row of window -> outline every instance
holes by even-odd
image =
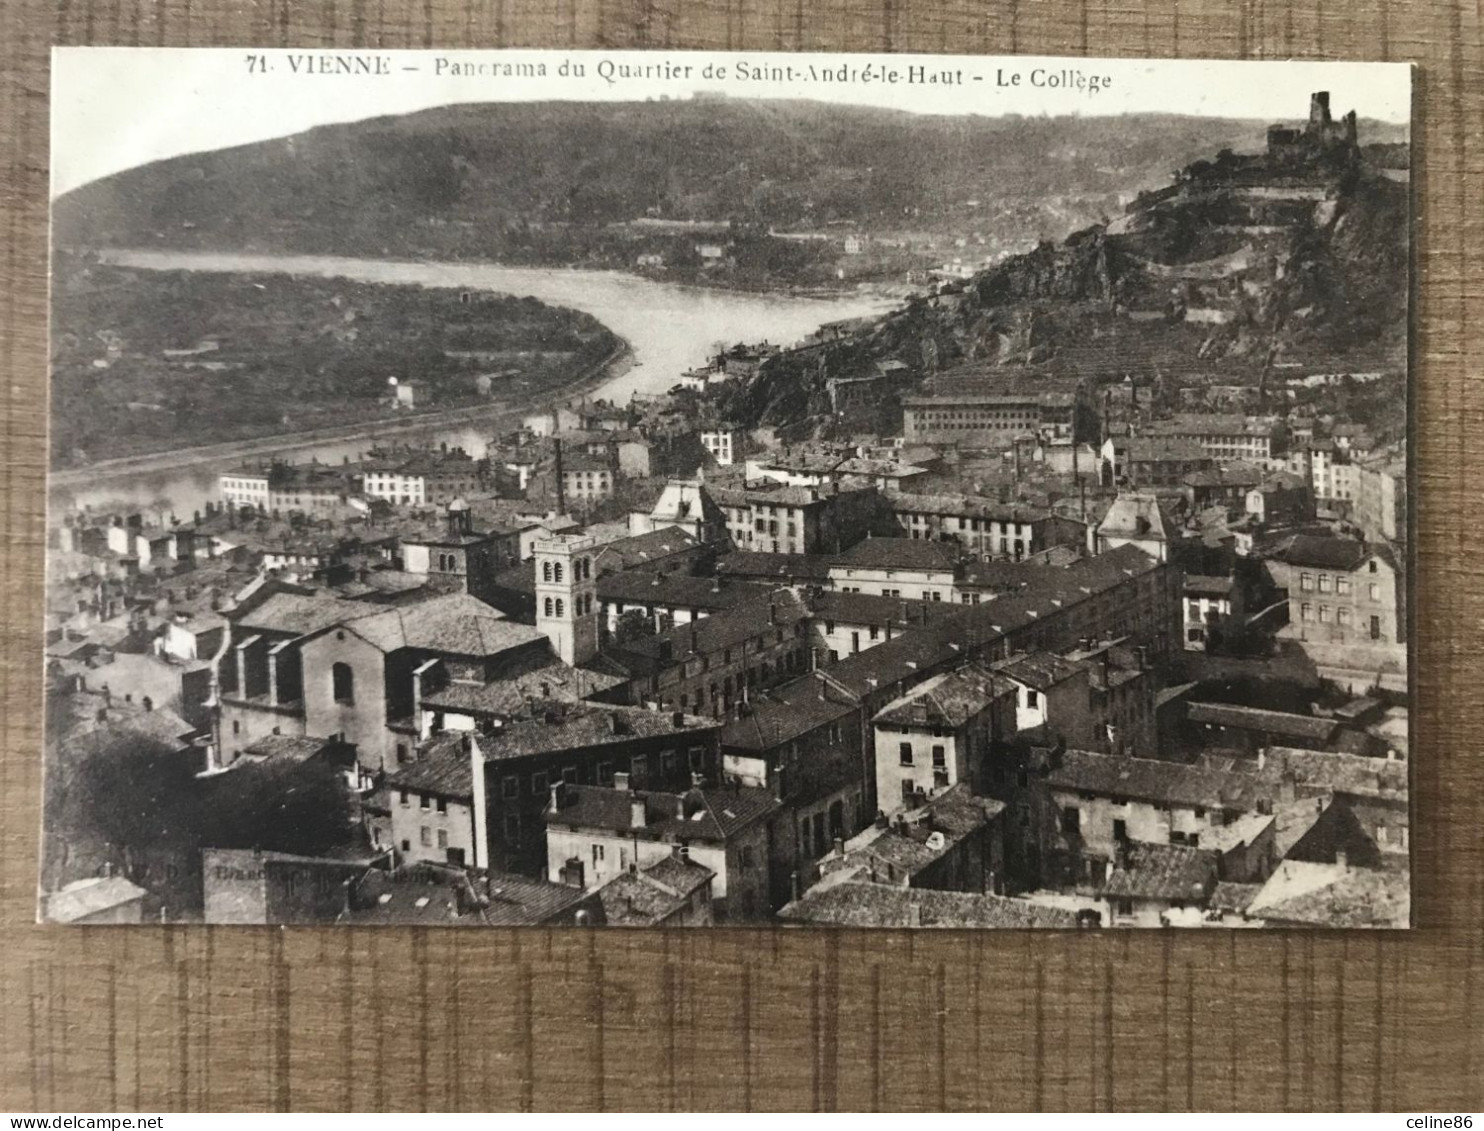
[[[899,747],[899,765],[906,767],[914,766],[914,745],[910,742],[900,742]],[[931,748],[931,760],[934,768],[946,768],[946,747],[941,744],[934,744]]]
[[[563,583],[565,570],[562,562],[558,561],[545,560],[542,564],[542,581],[549,583]],[[592,579],[592,562],[590,558],[579,557],[572,560],[573,579],[579,581]]]
[[[412,797],[416,796],[418,800],[418,807],[423,810],[435,809],[439,813],[447,813],[447,802],[444,798],[400,789],[398,799],[399,806],[410,809],[412,802]]]
[[[543,613],[545,617],[564,617],[566,613],[566,604],[564,599],[547,597],[543,602]],[[573,601],[573,611],[575,616],[584,616],[592,613],[594,601],[593,594],[578,595]]]
[[[1327,573],[1314,574],[1305,572],[1300,576],[1300,588],[1304,591],[1316,591],[1320,593],[1334,593],[1339,596],[1349,596],[1352,591],[1352,583],[1350,578],[1342,575],[1332,576]],[[1379,587],[1373,582],[1370,586],[1370,599],[1375,600],[1379,599]]]

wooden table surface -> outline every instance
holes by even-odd
[[[1478,4],[1357,0],[971,3],[966,0],[465,0],[346,0],[325,4],[218,0],[0,0],[0,166],[4,517],[0,753],[0,1109],[48,1112],[274,1109],[797,1109],[940,1108],[1375,1109],[1444,1112],[1484,1109],[1484,756],[1484,504],[1484,308],[1484,45]],[[441,47],[647,47],[1411,60],[1417,69],[1415,402],[1418,530],[1414,734],[1414,905],[1418,928],[1408,933],[1115,932],[1071,933],[543,932],[205,928],[75,929],[33,926],[40,777],[48,48],[53,44]]]

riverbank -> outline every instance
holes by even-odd
[[[92,483],[100,476],[152,475],[196,466],[285,454],[360,439],[377,442],[455,426],[485,425],[496,426],[508,418],[517,418],[530,411],[529,406],[508,403],[472,402],[450,408],[423,412],[407,411],[336,427],[303,430],[277,435],[104,460],[83,467],[52,470],[48,482],[49,490],[63,491]],[[573,399],[585,396],[627,372],[633,366],[633,350],[622,338],[612,351],[579,379],[557,390],[552,404],[570,403]]]
[[[301,462],[313,459],[335,464],[359,458],[369,447],[395,435],[463,447],[478,457],[491,433],[519,415],[583,395],[625,404],[634,393],[657,394],[673,388],[682,373],[704,363],[720,348],[739,342],[797,343],[826,323],[884,313],[901,300],[877,294],[855,294],[839,299],[725,292],[654,281],[628,272],[522,268],[454,262],[425,262],[304,255],[288,256],[110,249],[97,253],[104,262],[137,270],[296,276],[398,284],[528,298],[588,314],[628,348],[586,379],[564,384],[557,396],[517,391],[474,409],[464,405],[419,416],[399,415],[374,425],[359,421],[150,453],[141,452],[54,473],[53,484],[78,506],[150,506],[167,499],[178,514],[187,514],[218,498],[216,476],[245,459],[283,453]]]

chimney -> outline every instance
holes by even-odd
[[[773,767],[772,775],[775,799],[780,802],[784,801],[787,795],[786,782],[786,768],[782,763]]]
[[[628,791],[630,787],[630,775],[626,772],[615,772],[613,778],[613,788],[622,791]]]
[[[551,807],[554,812],[559,812],[566,801],[566,781],[558,780],[550,785],[550,799]]]
[[[1279,790],[1279,801],[1285,803],[1291,802],[1295,799],[1296,781],[1294,774],[1290,771],[1285,771],[1280,779]]]
[[[836,856],[843,857],[844,853],[844,841],[842,837],[837,836],[833,838],[833,849]]]
[[[691,789],[701,789],[704,784],[704,779],[702,774],[698,772],[692,772],[691,777]]]
[[[635,794],[631,799],[630,822],[631,829],[641,829],[646,827],[646,806],[644,798]]]
[[[910,928],[920,928],[922,925],[921,908],[920,904],[914,901],[909,901],[907,908],[907,917],[906,926]]]
[[[790,873],[790,895],[791,901],[797,901],[800,897],[800,880],[798,871],[794,871]]]
[[[678,730],[684,728],[685,722],[684,713],[680,711],[675,711],[672,715],[672,727]]]
[[[1342,872],[1348,870],[1348,852],[1344,849],[1337,849],[1335,855],[1335,864]]]

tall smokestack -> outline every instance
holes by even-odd
[[[555,483],[557,499],[557,509],[558,515],[566,514],[562,453],[562,442],[558,439],[554,439],[555,469]]]

